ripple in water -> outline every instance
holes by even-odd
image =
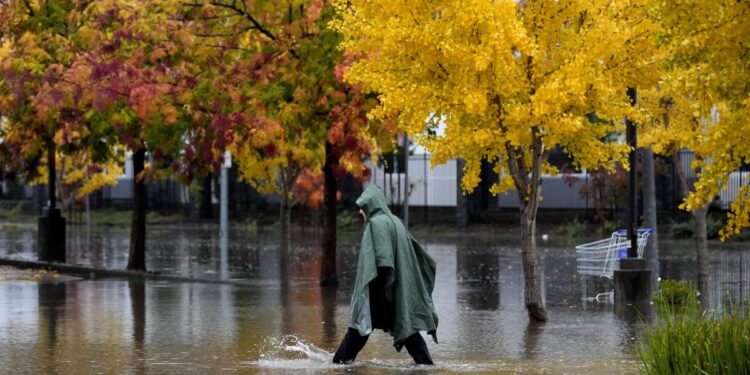
[[[350,364],[343,365],[332,363],[333,354],[293,335],[287,335],[280,338],[269,337],[265,339],[260,348],[259,360],[246,362],[243,364],[250,367],[263,368],[272,372],[286,373],[288,371],[316,373],[345,372],[356,368],[359,373],[423,373],[488,373],[517,374],[520,370],[515,363],[502,361],[487,363],[461,363],[454,361],[428,366],[414,364],[410,359],[397,360],[393,359],[386,360],[380,359],[358,360]]]

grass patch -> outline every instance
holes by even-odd
[[[128,210],[99,209],[99,210],[91,210],[91,224],[95,226],[125,226],[129,227],[132,223],[132,211]],[[146,214],[146,221],[147,225],[169,224],[178,223],[183,221],[183,215],[179,214],[166,215],[162,215],[156,212],[151,211]]]
[[[695,289],[686,281],[680,280],[665,280],[660,280],[660,290],[654,297],[654,304],[659,308],[667,307],[671,309],[675,309],[689,306],[692,302],[696,293]]]
[[[676,239],[685,239],[693,237],[695,229],[695,222],[692,218],[685,221],[672,221],[669,226],[672,237]],[[720,230],[725,225],[721,217],[717,215],[708,214],[706,218],[707,239],[718,239]]]
[[[91,226],[124,227],[129,227],[132,222],[132,211],[128,210],[104,209],[91,210]],[[38,216],[31,213],[24,212],[19,208],[12,211],[4,211],[0,210],[0,218],[5,220],[0,226],[13,227],[32,225],[36,225]],[[172,224],[184,221],[184,217],[180,214],[162,215],[156,212],[147,212],[146,225]],[[85,225],[85,213],[76,212],[74,219],[70,217],[67,210],[63,210],[62,213],[70,225]]]
[[[584,221],[580,221],[577,216],[563,224],[557,229],[557,233],[564,238],[569,242],[573,240],[578,239],[582,237],[586,234],[587,225]]]
[[[736,311],[732,308],[722,314],[711,315],[703,313],[697,300],[697,293],[685,283],[670,281],[657,298],[658,318],[654,324],[646,329],[637,349],[642,372],[649,374],[750,374],[750,316],[746,309]]]
[[[24,212],[24,201],[0,201],[0,218],[7,222],[2,224],[9,224],[13,225],[18,224],[27,224],[32,222],[36,222],[36,216],[30,215]]]

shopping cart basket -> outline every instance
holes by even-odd
[[[576,246],[577,268],[578,275],[585,276],[603,277],[609,279],[613,279],[614,271],[619,268],[619,259],[627,257],[627,251],[630,245],[626,230],[623,229],[613,232],[610,238],[600,240]],[[637,254],[639,258],[643,258],[643,252],[649,236],[652,232],[652,228],[642,228],[637,230]],[[612,292],[606,293],[600,293],[595,297],[589,299],[598,300],[601,296],[612,296]]]

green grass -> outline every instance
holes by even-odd
[[[129,227],[132,222],[132,211],[128,210],[121,210],[104,208],[91,211],[91,226],[97,226],[120,227]],[[21,209],[22,203],[12,207],[0,207],[0,222],[0,227],[13,228],[20,226],[35,225],[37,222],[37,216],[31,213],[25,212]],[[183,222],[184,218],[182,214],[162,215],[156,212],[148,212],[146,220],[148,225],[170,224]],[[62,215],[72,224],[85,224],[85,214],[76,211],[75,218],[68,217],[68,210],[63,210]],[[73,219],[75,219],[76,223],[72,223]]]
[[[24,213],[23,210],[23,202],[15,201],[4,201],[0,203],[0,219],[4,220],[6,224],[10,225],[23,224],[34,222],[36,221],[35,217]]]
[[[714,315],[703,313],[698,303],[695,291],[691,288],[689,293],[683,294],[682,286],[678,286],[675,292],[669,292],[672,297],[662,297],[658,303],[659,317],[655,323],[646,329],[642,338],[637,347],[642,372],[648,374],[750,374],[750,316],[746,310],[730,310],[723,313]]]

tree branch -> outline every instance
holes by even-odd
[[[211,4],[215,6],[224,8],[233,11],[238,14],[242,16],[249,21],[256,27],[258,31],[265,35],[272,40],[276,40],[276,36],[267,29],[262,25],[250,14],[246,11],[246,7],[244,10],[238,7],[235,0],[231,4],[227,4],[217,1],[211,1]]]
[[[535,211],[539,203],[539,192],[541,180],[541,167],[544,156],[544,146],[541,138],[539,129],[536,125],[531,128],[532,136],[532,160],[530,201],[533,205],[532,209]]]
[[[34,10],[33,9],[29,3],[28,0],[23,0],[23,2],[26,7],[28,11],[29,16],[33,17],[35,14]]]

